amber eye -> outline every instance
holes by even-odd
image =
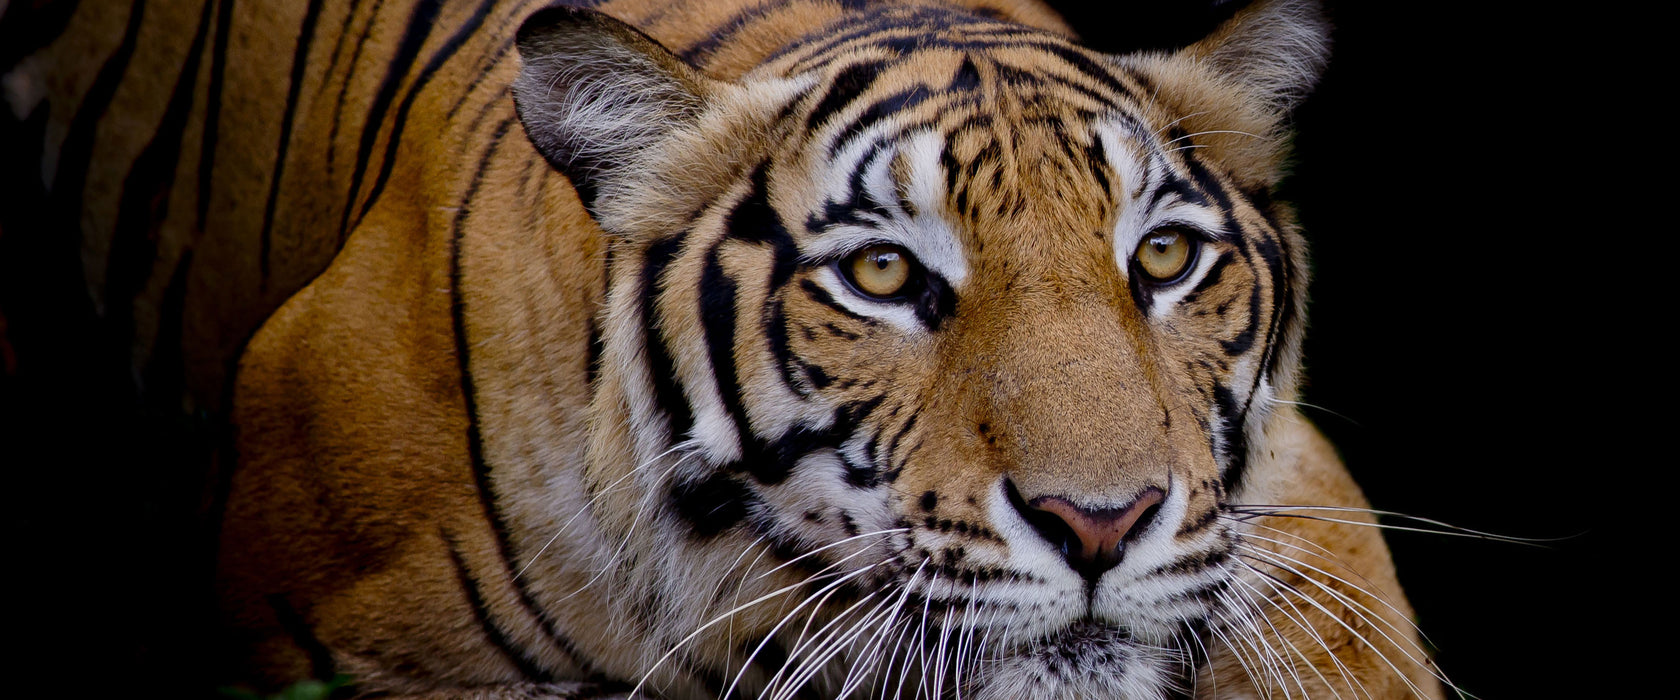
[[[869,246],[851,254],[840,262],[840,267],[857,289],[865,295],[878,298],[890,298],[903,294],[912,278],[913,264],[908,253],[898,246],[883,244]]]
[[[1175,229],[1167,228],[1152,232],[1143,239],[1133,255],[1138,267],[1146,277],[1155,282],[1173,281],[1183,274],[1192,261],[1193,241],[1189,236]]]

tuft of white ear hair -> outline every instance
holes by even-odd
[[[1185,54],[1196,57],[1215,72],[1232,81],[1250,95],[1267,103],[1280,112],[1287,112],[1308,94],[1321,76],[1328,60],[1330,44],[1330,27],[1317,0],[1257,0],[1235,14],[1211,35],[1185,49]]]
[[[517,111],[529,139],[552,165],[572,181],[586,207],[593,209],[599,190],[612,187],[614,177],[676,129],[695,122],[703,110],[710,81],[675,55],[631,26],[593,10],[553,6],[533,14],[520,28],[516,41],[524,64],[512,87]]]

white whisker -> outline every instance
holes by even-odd
[[[1269,684],[1262,684],[1259,680],[1255,667],[1239,644],[1235,642],[1224,632],[1228,627],[1235,631],[1229,616],[1237,612],[1237,606],[1231,604],[1223,591],[1218,598],[1222,604],[1216,612],[1221,620],[1209,626],[1209,631],[1223,643],[1249,680],[1250,686],[1256,688],[1266,688],[1266,696],[1270,697]]]
[[[1305,687],[1288,656],[1279,652],[1267,639],[1261,622],[1270,628],[1281,643],[1288,644],[1291,650],[1300,653],[1297,649],[1278,633],[1254,599],[1239,589],[1231,589],[1230,593],[1242,599],[1247,604],[1242,608],[1244,623],[1252,632],[1256,653],[1261,655],[1268,670],[1268,675],[1277,681],[1277,687],[1283,691],[1286,698],[1291,697],[1288,681],[1292,679],[1304,698],[1308,695]],[[1284,677],[1286,671],[1289,678]]]
[[[762,579],[780,570],[821,552],[859,539],[908,532],[908,528],[891,528],[858,534],[809,551],[792,558],[762,574],[758,578]],[[856,556],[856,553],[847,557]]]
[[[1273,553],[1247,547],[1264,556],[1262,562],[1292,574],[1312,584],[1340,603],[1373,628],[1398,651],[1414,664],[1428,672],[1434,677],[1450,687],[1458,687],[1427,659],[1427,652],[1409,639],[1404,631],[1343,592],[1339,591],[1288,565],[1277,562],[1278,558],[1303,566],[1371,595],[1366,591],[1307,564]],[[1381,652],[1365,636],[1359,635],[1360,639],[1381,656]],[[1405,641],[1404,645],[1383,629],[1391,630]],[[1418,656],[1413,656],[1412,651],[1416,651]],[[1249,566],[1250,570],[1258,571]],[[1295,591],[1299,595],[1305,594]]]
[[[1542,546],[1546,543],[1565,541],[1579,536],[1552,538],[1523,538],[1474,530],[1431,519],[1386,510],[1337,506],[1273,505],[1242,504],[1232,506],[1230,510],[1248,518],[1267,516],[1285,518],[1295,518],[1365,527],[1482,539],[1531,546]],[[1299,514],[1291,511],[1320,511],[1362,513],[1405,520],[1435,526],[1442,529],[1421,528]]]
[[[1342,678],[1348,685],[1350,692],[1354,692],[1354,685],[1358,685],[1360,690],[1364,689],[1363,684],[1350,676],[1350,672],[1342,661],[1336,656],[1322,636],[1306,621],[1306,617],[1292,602],[1285,599],[1281,601],[1289,606],[1290,610],[1284,610],[1279,603],[1280,596],[1267,596],[1248,581],[1238,578],[1237,582],[1245,587],[1266,602],[1285,619],[1295,624],[1297,628],[1302,630],[1325,651],[1327,656],[1336,667]],[[1316,677],[1340,699],[1341,694],[1312,661],[1271,622],[1270,617],[1265,615],[1262,610],[1262,616],[1275,635],[1286,644]],[[1274,591],[1278,593],[1276,584],[1264,580]],[[1368,690],[1365,696],[1370,697]]]
[[[1362,586],[1293,557],[1289,557],[1281,552],[1271,552],[1276,556],[1308,568],[1350,588],[1364,593],[1380,603],[1397,616],[1403,619],[1409,617],[1406,613],[1393,605],[1381,588],[1339,559],[1328,560],[1353,573],[1368,585]],[[1257,540],[1319,556],[1315,553],[1295,545],[1250,533],[1244,533],[1243,538]],[[1408,620],[1411,630],[1422,636],[1422,632]],[[1360,604],[1360,608],[1373,615],[1377,613]],[[1401,630],[1395,629],[1397,633],[1405,635]]]
[[[844,583],[881,565],[883,562],[876,563],[847,572],[817,591],[812,597],[808,597],[782,616],[780,620],[764,635],[763,639],[745,659],[740,670],[735,676],[727,690],[720,698],[727,699],[739,684],[753,660],[787,623],[796,615],[820,595],[836,589]],[[824,572],[841,564],[853,557],[860,555],[867,550],[861,550],[823,569]],[[779,590],[784,591],[800,587],[812,579],[808,578],[804,581]],[[829,596],[823,595],[819,602],[826,601]]]
[[[1410,679],[1391,659],[1350,625],[1315,599],[1285,583],[1273,575],[1245,564],[1249,571],[1280,584],[1284,592],[1291,593],[1318,610],[1328,618],[1348,632],[1351,636],[1367,646],[1381,660],[1408,686],[1417,697],[1424,697],[1424,693]]]
[[[621,483],[656,461],[672,453],[689,447],[692,443],[684,442],[673,446],[669,449],[631,469],[597,493],[574,513],[560,528],[557,532],[542,545],[536,553],[532,555],[513,577],[515,581],[556,541],[565,533],[576,519],[595,505],[598,500],[608,493],[617,489]]]

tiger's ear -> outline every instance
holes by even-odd
[[[616,176],[635,165],[637,157],[679,128],[696,122],[712,90],[712,80],[630,25],[592,10],[553,6],[531,14],[517,33],[517,45],[524,64],[512,87],[516,108],[529,140],[551,165],[570,179],[586,207],[594,214],[601,191],[613,189]]]
[[[1252,99],[1257,99],[1279,113],[1286,113],[1308,94],[1321,76],[1328,58],[1330,41],[1330,27],[1324,17],[1318,0],[1256,0],[1235,14],[1210,35],[1181,51],[1178,56],[1196,60],[1238,86]]]

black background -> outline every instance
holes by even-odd
[[[1638,642],[1613,631],[1655,591],[1610,552],[1614,545],[1631,493],[1660,488],[1645,477],[1650,457],[1636,457],[1638,394],[1655,389],[1633,344],[1635,296],[1620,281],[1634,275],[1643,241],[1617,221],[1630,213],[1604,207],[1641,207],[1635,175],[1612,161],[1644,149],[1630,115],[1638,98],[1621,91],[1620,75],[1638,66],[1607,66],[1614,42],[1594,12],[1523,14],[1532,8],[1347,1],[1327,7],[1335,28],[1330,67],[1315,93],[1295,113],[1297,160],[1280,196],[1296,205],[1313,257],[1303,410],[1335,443],[1375,507],[1511,536],[1564,539],[1538,547],[1416,533],[1388,532],[1402,582],[1443,669],[1464,690],[1484,698],[1617,697],[1637,676]],[[1229,5],[1120,2],[1061,5],[1088,45],[1107,50],[1188,42],[1231,12]]]
[[[1614,668],[1651,658],[1615,627],[1666,624],[1672,608],[1643,602],[1674,588],[1665,576],[1642,574],[1654,559],[1611,556],[1625,514],[1658,488],[1635,445],[1655,442],[1626,392],[1661,395],[1636,334],[1669,323],[1634,314],[1640,299],[1618,283],[1649,250],[1642,237],[1674,228],[1633,220],[1652,207],[1640,176],[1611,161],[1663,140],[1660,127],[1630,123],[1628,92],[1606,66],[1606,33],[1592,14],[1520,15],[1516,10],[1346,1],[1329,6],[1336,29],[1331,65],[1318,90],[1297,112],[1297,164],[1281,195],[1298,206],[1314,259],[1307,362],[1306,414],[1332,438],[1376,507],[1518,537],[1567,538],[1538,548],[1436,535],[1389,533],[1402,581],[1448,675],[1483,698],[1620,696],[1624,679],[1653,671]],[[19,682],[44,682],[63,690],[108,687],[123,695],[184,695],[207,675],[205,537],[197,522],[204,472],[159,465],[203,462],[202,452],[221,435],[203,415],[182,419],[111,399],[110,381],[84,368],[109,365],[73,354],[43,360],[65,370],[57,375],[10,374],[0,384],[0,470],[10,481],[6,500],[16,638],[29,648]],[[1214,26],[1230,7],[1160,0],[1063,6],[1076,29],[1097,49],[1182,45]]]

